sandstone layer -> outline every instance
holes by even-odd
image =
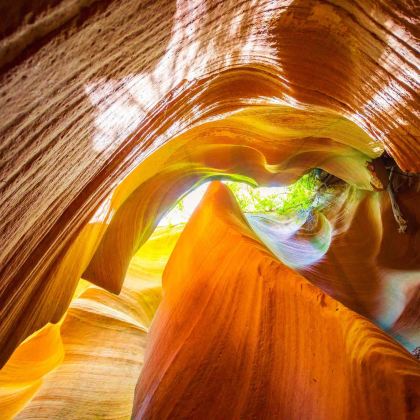
[[[249,227],[234,210],[229,223],[255,238],[252,255],[270,262],[264,272],[270,279],[286,277],[287,288],[275,287],[276,307],[289,317],[283,332],[276,323],[269,340],[303,337],[305,345],[317,347],[321,361],[331,356],[319,343],[338,343],[337,369],[348,373],[354,359],[371,367],[371,375],[354,366],[357,385],[348,378],[333,390],[341,414],[366,416],[370,407],[381,406],[382,397],[396,393],[388,412],[412,414],[417,367],[390,335],[411,351],[420,345],[419,175],[420,159],[418,110],[419,82],[419,6],[409,0],[245,0],[156,0],[47,0],[35,1],[0,1],[0,393],[0,407],[7,416],[24,416],[99,416],[108,410],[114,417],[130,416],[134,385],[140,372],[148,327],[160,300],[161,274],[180,230],[168,231],[157,250],[148,241],[160,220],[181,196],[209,179],[232,179],[265,186],[290,184],[315,167],[343,182],[331,205],[299,221],[292,219],[277,224],[249,218]],[[108,372],[113,374],[106,391],[100,380],[89,390],[86,383]],[[315,318],[327,326],[331,337],[313,334]],[[335,403],[320,395],[318,411],[323,416]],[[381,378],[390,386],[383,392],[375,387],[368,402],[364,393],[368,386],[376,387]],[[264,402],[244,390],[251,413]],[[330,392],[332,376],[322,371],[322,384],[313,387]],[[401,235],[395,216],[397,205],[408,224]],[[365,402],[358,408],[346,397],[350,388]],[[153,375],[147,366],[138,389],[148,390],[146,383]],[[295,312],[280,303],[289,296],[297,301]],[[314,367],[309,351],[300,349],[303,363]],[[135,413],[148,409],[138,392]],[[302,317],[307,332],[293,331],[299,325],[294,317]],[[360,336],[378,350],[358,347]],[[251,324],[262,308],[260,299],[254,315],[246,311]],[[276,353],[270,362],[283,367],[282,357]],[[290,410],[308,410],[290,399]],[[256,288],[253,265],[246,274]],[[228,283],[232,296],[238,291],[239,284]],[[325,305],[317,306],[315,297],[325,295]],[[267,414],[280,402],[268,400]],[[301,284],[305,294],[302,300],[294,284]],[[307,407],[316,407],[314,390]],[[277,384],[260,386],[278,392]],[[223,256],[223,241],[214,250]],[[98,400],[106,395],[108,403],[101,406]],[[122,342],[132,341],[128,353]],[[164,409],[158,393],[156,407]],[[182,269],[188,263],[175,257]],[[136,261],[140,251],[149,256]],[[191,327],[185,314],[185,332]],[[210,288],[222,287],[209,280]],[[76,403],[83,400],[86,412]],[[215,318],[214,329],[223,321]],[[155,357],[165,358],[172,350]]]
[[[220,183],[213,183],[179,239],[163,274],[163,300],[154,319],[145,364],[137,386],[133,415],[139,419],[167,419],[180,418],[203,419],[227,418],[232,419],[347,419],[416,418],[420,413],[420,366],[407,352],[371,323],[331,298],[291,269],[278,262],[260,242],[248,225],[229,190]]]

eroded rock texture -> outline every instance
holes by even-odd
[[[419,398],[420,366],[408,353],[372,324],[329,297],[302,277],[277,261],[259,241],[249,227],[228,189],[219,183],[213,183],[180,238],[164,272],[163,281],[164,297],[153,324],[145,366],[136,390],[134,417],[141,419],[193,418],[202,419],[227,418],[321,418],[336,419],[349,418],[368,419],[372,418],[416,416],[420,413],[417,403]]]
[[[83,280],[79,282],[71,306],[58,324],[50,324],[34,334],[24,343],[20,345],[0,372],[0,413],[7,418],[130,418],[135,388],[142,366],[147,332],[152,318],[161,299],[161,273],[180,233],[179,226],[168,229],[158,229],[147,243],[132,259],[123,288],[118,297]]]
[[[393,413],[414,412],[415,400],[409,392],[403,395],[401,363],[414,375],[414,364],[390,338],[354,313],[366,316],[411,350],[419,345],[419,281],[418,181],[414,173],[420,171],[418,108],[418,7],[412,1],[302,1],[230,1],[46,0],[35,2],[22,1],[0,3],[0,358],[0,407],[12,417],[35,395],[21,416],[96,416],[108,410],[111,418],[130,416],[133,387],[141,368],[145,335],[153,310],[145,317],[131,307],[142,307],[141,290],[159,290],[162,265],[153,270],[144,259],[130,275],[131,259],[151,235],[162,215],[186,192],[208,179],[226,177],[264,185],[288,185],[312,168],[321,168],[348,183],[331,207],[289,230],[249,222],[274,255],[316,285],[303,284],[311,297],[316,286],[346,306],[330,325],[333,337],[354,318],[375,335],[386,356],[356,355],[377,370],[377,358],[385,357],[384,382],[391,393],[398,395],[388,408]],[[387,176],[369,163],[385,151],[396,163],[395,171],[411,179],[395,194],[409,224],[406,234],[399,234],[386,190]],[[100,383],[83,392],[83,384],[101,376],[117,358],[107,393]],[[355,343],[349,343],[336,364],[347,370]],[[355,413],[353,402],[335,398],[343,416]],[[380,406],[380,391],[360,411],[362,417],[371,406]],[[97,356],[89,371],[84,370],[97,348],[111,357]],[[110,387],[121,388],[128,366],[131,370],[123,392],[112,392]],[[22,370],[26,364],[40,366],[26,378]],[[121,342],[133,339],[133,353],[128,354]],[[156,284],[150,289],[148,268],[152,269]],[[296,304],[294,317],[305,316],[300,304]],[[377,384],[375,373],[371,380],[361,374],[360,381]],[[89,336],[84,349],[77,334]],[[167,259],[174,243],[161,250]],[[76,402],[83,393],[85,412]],[[253,399],[245,403],[255,408],[261,403]],[[45,352],[33,353],[42,341]],[[109,406],[99,405],[106,393]],[[72,373],[80,379],[65,380]],[[323,314],[336,304],[329,302]],[[292,316],[288,330],[296,325]],[[363,396],[363,383],[356,390]],[[293,287],[280,293],[293,293]]]

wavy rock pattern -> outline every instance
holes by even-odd
[[[156,290],[170,245],[163,247],[164,259],[152,252],[150,261],[131,259],[149,238],[163,214],[184,194],[207,179],[225,177],[266,185],[289,184],[313,167],[319,167],[346,181],[352,187],[331,208],[316,216],[317,224],[305,223],[281,243],[279,233],[262,227],[278,248],[276,254],[317,286],[358,313],[369,317],[411,349],[419,344],[418,278],[418,191],[402,191],[397,200],[410,220],[408,235],[397,235],[387,194],[373,191],[386,188],[383,180],[374,173],[369,162],[386,151],[404,171],[420,172],[420,160],[418,112],[418,11],[414,2],[382,0],[316,0],[248,1],[44,0],[37,2],[18,1],[0,7],[0,265],[0,408],[11,417],[36,393],[25,415],[31,417],[41,410],[49,415],[82,416],[78,404],[59,405],[58,400],[76,401],[81,382],[68,376],[78,373],[85,383],[100,374],[117,358],[110,387],[121,388],[126,367],[135,365],[122,392],[115,392],[119,416],[129,416],[130,392],[140,368],[146,327],[153,313],[141,314],[143,290]],[[90,416],[99,415],[98,397],[112,395],[98,386],[85,391],[82,399]],[[82,277],[97,285],[75,300]],[[139,345],[129,355],[121,342],[129,338]],[[83,370],[93,353],[98,355],[91,371]],[[84,345],[76,334],[78,329],[91,338]],[[25,378],[25,365],[40,365]],[[114,354],[108,359],[91,349]]]
[[[418,228],[418,193],[400,191],[398,198],[405,215],[410,221],[411,229],[405,234],[398,233],[397,225],[394,219],[389,198],[386,193],[368,193],[348,189],[327,213],[327,217],[332,226],[333,234],[329,248],[321,258],[313,264],[299,268],[300,273],[310,281],[353,310],[373,320],[384,329],[394,334],[394,324],[400,316],[405,317],[411,312],[408,322],[413,324],[405,333],[395,331],[395,336],[410,349],[415,348],[418,342],[418,322],[419,310],[407,309],[414,306],[416,291],[420,286],[420,256],[418,252],[420,241],[420,232]]]
[[[9,361],[0,371],[0,411],[4,419],[13,418],[22,408],[27,401],[30,400],[41,385],[43,377],[62,362],[64,355],[63,345],[61,339],[59,326],[49,324],[40,331],[30,337],[16,349]]]
[[[389,196],[386,192],[369,192],[347,187],[341,187],[342,192],[336,191],[333,202],[320,211],[312,212],[294,219],[289,217],[277,218],[260,215],[247,216],[247,220],[263,242],[282,262],[298,271],[307,279],[327,293],[351,309],[372,320],[379,326],[393,335],[407,348],[412,350],[418,345],[420,328],[417,291],[420,287],[420,256],[418,252],[420,236],[417,206],[419,193],[401,188],[398,194],[398,201],[411,228],[404,234],[400,234],[392,212]]]
[[[182,132],[193,141],[192,129],[201,131],[201,137],[212,138],[212,120],[231,138],[241,128],[251,140],[256,130],[276,139],[285,122],[275,121],[265,127],[253,118],[243,127],[244,119],[224,125],[224,120],[233,112],[249,108],[256,118],[265,118],[268,107],[288,108],[298,125],[306,117],[299,117],[304,111],[328,120],[318,126],[317,135],[309,130],[292,134],[301,157],[295,162],[292,154],[269,163],[281,169],[286,165],[293,180],[312,165],[329,162],[327,156],[300,160],[305,152],[313,154],[313,146],[326,147],[342,131],[333,127],[344,117],[353,121],[369,134],[370,138],[344,142],[351,150],[332,150],[331,157],[344,159],[339,166],[344,169],[350,160],[343,157],[354,156],[361,165],[358,170],[346,170],[359,176],[356,184],[367,183],[362,154],[357,159],[357,151],[366,154],[365,161],[387,149],[405,170],[419,170],[418,129],[414,106],[417,100],[415,22],[416,11],[406,3],[344,2],[337,3],[286,1],[273,5],[269,1],[245,2],[138,2],[133,0],[98,2],[64,0],[41,5],[26,22],[21,15],[11,20],[1,44],[3,70],[0,85],[0,96],[4,104],[0,130],[2,138],[0,233],[2,240],[0,339],[3,344],[1,361],[5,362],[19,342],[48,322],[60,319],[69,303],[73,290],[104,233],[105,228],[86,225],[97,207],[137,165],[142,164],[143,182],[153,178],[154,170],[149,169],[145,159],[164,144],[176,149]],[[123,262],[109,285],[105,283],[96,264],[89,273],[99,285],[118,290],[127,261]],[[133,190],[129,188],[111,208],[113,213],[124,204]],[[184,184],[178,192],[187,190],[192,185],[179,179],[185,174],[171,174],[171,182]],[[151,234],[150,222],[144,221],[138,227],[145,239]],[[77,236],[90,244],[81,251],[74,243]],[[68,273],[67,286],[58,292],[62,272]],[[131,249],[142,243],[129,238],[122,246]],[[233,165],[222,172],[235,174],[239,169]],[[202,161],[187,158],[191,168]],[[106,243],[97,252],[106,256]],[[251,164],[243,170],[253,176]],[[208,175],[207,166],[198,178]],[[237,164],[243,157],[231,156]],[[162,209],[171,204],[162,199]],[[149,165],[159,168],[152,158]],[[72,261],[85,260],[79,265]]]
[[[164,297],[154,321],[144,368],[137,386],[133,415],[139,419],[197,418],[254,418],[329,419],[416,418],[420,413],[419,397],[420,366],[406,351],[371,323],[328,296],[301,276],[277,261],[257,239],[244,218],[228,189],[219,183],[213,183],[179,239],[164,272],[163,281]]]
[[[136,295],[124,293],[120,298],[99,289],[90,288],[71,305],[61,329],[65,356],[62,364],[45,378],[41,387],[29,404],[15,417],[20,419],[35,418],[128,418],[132,407],[133,390],[141,369],[147,330],[150,319],[160,300],[160,289],[147,289]]]
[[[151,320],[161,299],[161,274],[180,233],[180,226],[157,230],[143,248],[134,256],[129,267],[125,285],[119,297],[81,280],[69,309],[60,323],[46,326],[18,347],[10,359],[0,372],[0,411],[3,419],[16,418],[115,418],[128,418],[132,410],[134,388],[142,367],[146,336]]]

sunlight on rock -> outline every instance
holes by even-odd
[[[227,181],[227,185],[231,188],[237,198],[242,210],[246,213],[264,213],[275,212],[287,198],[289,187],[255,187],[242,183]],[[204,195],[210,182],[207,182],[190,192],[184,197],[178,201],[174,208],[166,214],[164,218],[159,222],[159,226],[175,225],[187,222]]]
[[[418,9],[416,1],[368,0],[106,0],[12,0],[0,4],[0,382],[0,420],[52,419],[227,420],[239,419],[420,420],[420,205],[420,187]]]

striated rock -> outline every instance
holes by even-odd
[[[3,418],[94,418],[100,416],[115,418],[128,418],[131,412],[135,385],[142,367],[146,336],[151,320],[161,299],[161,273],[180,233],[180,227],[158,229],[131,262],[124,287],[119,297],[81,280],[69,309],[60,323],[55,325],[50,324],[36,333],[19,346],[5,366],[0,371],[0,410]]]
[[[227,188],[218,183],[213,183],[179,239],[164,272],[163,281],[164,296],[153,323],[144,367],[137,386],[133,417],[141,419],[194,418],[204,419],[225,418],[326,418],[330,419],[415,418],[420,414],[419,398],[420,366],[404,349],[371,323],[328,296],[303,278],[279,262],[256,238]]]
[[[288,305],[280,309],[289,317],[284,330],[271,331],[289,349],[288,358],[294,360],[294,342],[286,344],[286,337],[301,337],[298,321],[307,329],[302,345],[316,348],[321,361],[335,363],[342,374],[335,389],[332,375],[321,369],[310,353],[299,346],[299,361],[322,375],[316,391],[308,391],[309,372],[302,368],[303,383],[292,382],[286,370],[279,376],[296,386],[309,401],[305,407],[279,384],[260,384],[257,393],[269,389],[284,395],[278,401],[250,395],[243,407],[286,410],[304,414],[313,407],[314,413],[364,417],[378,406],[378,417],[414,413],[416,396],[410,393],[418,377],[405,374],[413,368],[413,359],[381,331],[359,315],[366,316],[411,350],[419,345],[418,173],[420,169],[418,106],[418,7],[412,1],[368,0],[194,1],[98,0],[19,0],[0,4],[0,411],[12,417],[33,398],[21,417],[100,416],[117,406],[115,417],[130,416],[133,386],[140,371],[147,327],[159,302],[160,275],[180,230],[174,230],[168,244],[157,250],[147,241],[160,220],[179,197],[209,179],[229,178],[262,185],[288,185],[313,168],[320,168],[349,184],[333,204],[299,225],[286,237],[260,223],[253,234],[235,210],[229,217],[229,236],[237,229],[252,238],[252,255],[269,262],[263,271],[269,280],[286,277],[287,288],[274,288],[280,302],[289,296],[302,309],[294,319]],[[386,187],[407,220],[407,233],[399,235]],[[264,370],[272,363],[286,366],[280,354],[274,353],[258,361]],[[236,262],[220,241],[213,253],[231,259],[225,270],[233,270]],[[244,296],[235,297],[241,281],[227,283],[237,302],[252,298],[244,285]],[[230,306],[226,318],[240,311],[257,327],[250,309]],[[232,324],[237,330],[228,332],[247,343],[241,324]],[[146,389],[152,369],[147,366],[138,390]],[[208,364],[220,369],[214,354],[203,352]],[[256,287],[253,263],[244,275]],[[197,228],[197,240],[217,233]],[[216,313],[211,327],[224,331]],[[327,330],[312,335],[321,321]],[[137,410],[150,410],[142,403],[139,393]],[[272,408],[290,394],[283,408]],[[271,351],[274,341],[258,344]],[[360,395],[361,406],[357,408],[352,395]],[[189,312],[183,328],[197,315]],[[275,322],[277,314],[267,314],[267,322]],[[253,369],[243,361],[243,375]],[[380,156],[386,151],[392,168]],[[99,382],[109,372],[112,380]],[[294,273],[298,270],[313,286]],[[138,258],[137,252],[146,252],[147,258]],[[282,266],[275,256],[294,269]],[[322,297],[321,311],[315,297]],[[302,284],[302,297],[295,284]],[[194,293],[202,292],[193,282]],[[106,394],[107,404],[98,403]],[[152,407],[163,407],[160,400]]]
[[[315,115],[329,115],[329,120],[318,126],[318,132],[295,132],[293,137],[301,152],[313,154],[313,148],[306,149],[304,138],[320,137],[317,144],[330,148],[327,140],[334,140],[335,127],[334,118],[352,120],[367,133],[366,138],[345,143],[355,150],[340,151],[340,156],[363,153],[376,158],[385,148],[404,170],[419,171],[418,124],[414,112],[417,99],[416,9],[411,3],[373,2],[340,2],[328,4],[316,1],[252,2],[140,2],[131,0],[98,2],[62,0],[41,3],[30,9],[24,2],[7,13],[0,47],[1,65],[0,95],[3,110],[0,126],[1,145],[0,228],[1,321],[2,363],[6,361],[18,343],[48,322],[60,319],[69,303],[72,291],[96,249],[105,227],[87,227],[87,222],[109,194],[137,165],[147,180],[154,175],[144,160],[164,144],[176,146],[175,136],[193,129],[202,130],[201,137],[211,139],[212,132],[206,120],[222,123],[232,112],[250,109],[255,115],[245,127],[238,119],[224,129],[229,138],[240,128],[252,138],[259,123],[254,118],[265,118],[268,107],[290,107],[290,118],[299,118],[303,110]],[[98,229],[83,252],[71,244],[89,229]],[[295,178],[320,160],[311,160],[290,165]],[[108,289],[117,290],[127,263],[123,260]],[[368,158],[358,155],[359,169],[348,171],[366,181],[363,171]],[[97,264],[92,263],[88,274],[97,284],[104,285]],[[270,123],[273,140],[285,120]],[[67,273],[66,286],[60,292],[61,272]],[[290,156],[287,160],[270,161],[270,168],[283,162],[289,168]],[[129,190],[112,211],[123,205],[133,190]],[[146,239],[152,229],[139,226]],[[107,254],[105,242],[98,252],[99,257]],[[223,173],[235,173],[237,168],[224,168]],[[68,261],[83,259],[79,267]],[[135,240],[128,250],[142,243]],[[237,163],[241,157],[232,156]]]
[[[210,121],[188,131],[162,146],[140,164],[112,193],[74,241],[68,251],[54,261],[54,268],[47,273],[47,278],[37,276],[32,279],[33,287],[39,285],[40,289],[35,294],[29,286],[8,302],[23,308],[26,302],[35,313],[23,323],[11,319],[14,315],[8,311],[4,315],[11,323],[3,323],[0,333],[9,338],[4,354],[15,346],[17,341],[49,321],[57,322],[62,316],[69,303],[75,286],[81,276],[106,289],[116,293],[120,290],[131,257],[148,238],[163,213],[174,204],[178,197],[204,180],[216,176],[239,176],[250,181],[269,184],[293,182],[312,166],[319,166],[344,178],[349,182],[362,188],[370,188],[371,175],[365,164],[375,154],[366,144],[369,140],[368,136],[354,124],[340,117],[299,111],[295,112],[289,107],[277,106],[237,112],[221,120]],[[330,131],[329,124],[334,124],[336,130]],[[66,280],[63,288],[63,276]]]
[[[405,234],[398,233],[398,226],[394,219],[388,194],[384,192],[379,193],[363,192],[351,189],[345,191],[332,207],[324,211],[332,227],[333,235],[327,251],[321,258],[313,264],[297,268],[304,277],[353,310],[371,319],[382,328],[392,333],[411,350],[419,340],[418,332],[420,327],[418,319],[420,312],[415,307],[415,291],[420,285],[420,256],[418,252],[420,237],[418,226],[418,193],[408,192],[400,192],[398,197],[405,215],[410,221],[411,229]],[[404,333],[394,322],[402,326],[400,317],[406,318],[407,326]]]
[[[76,419],[102,417],[111,414],[111,418],[128,418],[132,409],[133,391],[141,369],[148,324],[160,297],[159,289],[146,289],[141,293],[116,297],[100,289],[90,288],[78,299],[74,301],[67,313],[61,329],[65,356],[62,364],[45,378],[42,385],[31,401],[16,417],[17,419],[38,418],[72,418]]]
[[[3,419],[13,418],[23,408],[24,404],[32,398],[41,385],[43,377],[61,363],[64,357],[64,350],[60,334],[60,326],[49,324],[29,338],[17,348],[8,362],[0,371],[0,411]]]

